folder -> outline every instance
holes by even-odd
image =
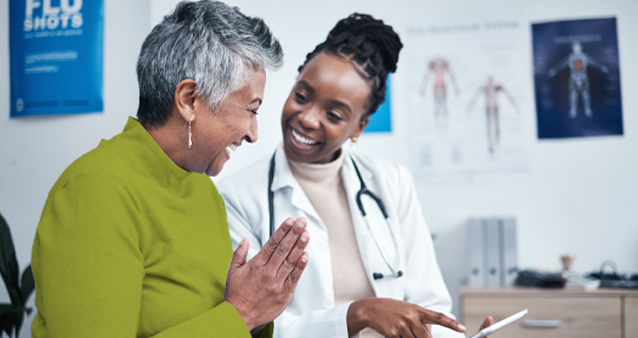
[[[501,271],[502,277],[501,282],[501,286],[512,286],[518,274],[517,251],[517,227],[515,218],[504,218],[502,221],[502,237],[501,254],[502,262]]]
[[[472,287],[484,287],[484,266],[483,231],[482,220],[477,218],[470,218],[466,224],[466,240],[467,244],[466,248],[468,254],[467,265],[467,284]]]
[[[486,268],[485,273],[485,286],[490,287],[501,287],[501,265],[502,267],[501,256],[501,223],[498,218],[490,218],[483,224],[485,225],[484,229],[485,257]]]

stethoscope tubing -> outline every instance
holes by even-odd
[[[392,274],[384,274],[376,272],[373,273],[373,279],[377,280],[386,277],[401,277],[403,273],[400,268],[401,262],[399,255],[399,245],[395,231],[385,207],[383,201],[366,187],[354,158],[350,156],[351,160],[360,183],[360,189],[356,195],[356,202],[359,209],[376,246],[381,254],[384,261]],[[367,195],[375,201],[384,217],[392,235],[397,255],[395,264],[396,268],[391,264],[385,252],[377,240],[370,226],[366,212],[361,199],[362,195]],[[275,230],[274,225],[274,193],[272,190],[272,186],[274,178],[276,150],[270,161],[268,176],[268,199],[269,223],[270,237],[274,234]]]

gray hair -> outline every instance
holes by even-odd
[[[203,0],[195,2],[182,1],[177,6],[174,12],[164,17],[163,21],[155,26],[142,45],[137,65],[139,96],[138,118],[143,125],[161,126],[167,121],[174,98],[174,92],[178,83],[185,79],[193,79],[197,85],[196,91],[213,110],[217,111],[231,93],[246,86],[246,79],[250,72],[280,68],[283,62],[283,52],[281,46],[262,19],[249,17],[240,12],[237,7],[231,7],[221,2]]]

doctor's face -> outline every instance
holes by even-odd
[[[349,60],[326,52],[321,52],[308,62],[300,74],[284,106],[282,116],[282,128],[285,151],[288,157],[294,161],[309,163],[327,163],[333,161],[337,151],[348,138],[358,137],[368,123],[368,116],[364,117],[371,92],[370,85],[355,69]]]

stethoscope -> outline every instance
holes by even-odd
[[[387,212],[383,201],[366,187],[358,168],[352,156],[349,156],[352,162],[358,178],[360,182],[360,188],[356,195],[356,203],[363,217],[367,227],[378,249],[382,256],[384,261],[392,274],[385,274],[377,272],[372,273],[373,279],[376,280],[386,277],[401,277],[403,273],[400,268],[401,264],[399,253],[399,247],[396,235],[390,219]],[[390,260],[380,245],[371,229],[366,212],[361,199],[363,195],[367,195],[375,201],[384,217],[392,235],[397,254],[395,264],[390,264]],[[276,152],[271,158],[268,176],[268,203],[269,213],[270,235],[271,237],[275,231],[274,224],[274,193],[272,187],[274,177],[275,161]]]

